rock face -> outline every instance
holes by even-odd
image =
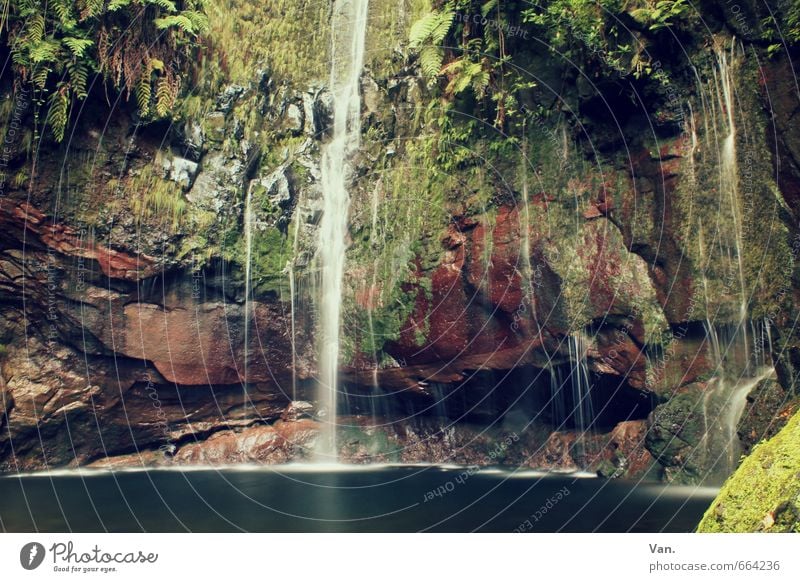
[[[739,323],[741,298],[730,269],[731,248],[716,254],[707,249],[731,243],[729,217],[713,215],[720,206],[718,150],[687,121],[665,123],[649,138],[650,112],[623,109],[626,127],[613,126],[577,84],[564,95],[577,116],[561,127],[542,122],[527,138],[536,172],[520,172],[522,152],[510,149],[495,157],[474,134],[462,145],[476,159],[440,160],[444,139],[437,121],[419,117],[440,99],[419,74],[415,60],[401,51],[390,59],[388,73],[370,67],[362,77],[364,137],[352,181],[353,206],[344,301],[342,377],[352,422],[341,431],[341,455],[346,461],[500,463],[560,469],[589,468],[607,476],[650,476],[696,482],[709,467],[697,453],[708,427],[698,410],[718,363],[705,327]],[[316,370],[314,290],[321,200],[320,153],[331,127],[331,93],[320,81],[297,86],[254,66],[250,82],[229,83],[215,95],[202,95],[204,113],[166,129],[156,124],[141,131],[131,115],[92,103],[94,115],[79,120],[69,152],[45,143],[34,180],[0,200],[0,396],[0,468],[16,470],[68,465],[274,463],[307,458],[318,431],[313,389]],[[769,321],[777,369],[779,386],[770,380],[754,392],[738,429],[746,448],[780,428],[774,415],[790,416],[800,362],[793,322],[799,297],[796,277],[781,265],[797,266],[798,136],[791,121],[799,106],[785,86],[789,61],[778,57],[757,80],[753,69],[740,71],[745,86],[737,113],[743,152],[773,149],[773,160],[741,153],[740,181],[754,207],[741,209],[752,221],[739,242],[751,295],[749,318]],[[594,417],[589,431],[573,412],[584,382]],[[712,56],[696,46],[703,77],[714,78]],[[702,89],[675,78],[682,92],[696,102]],[[775,118],[769,140],[763,129],[767,101]],[[28,168],[22,154],[12,161],[13,171]],[[62,177],[72,197],[60,200]],[[490,454],[512,434],[512,443]],[[384,418],[389,428],[374,428]]]

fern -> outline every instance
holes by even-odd
[[[195,10],[187,10],[182,12],[182,14],[191,21],[193,29],[196,34],[203,34],[209,30],[209,21],[207,16],[202,12]]]
[[[37,14],[29,18],[26,28],[26,35],[28,43],[38,43],[42,41],[44,37],[45,26],[45,22],[43,14]]]
[[[442,67],[443,57],[443,52],[439,47],[427,46],[422,48],[419,54],[420,65],[423,72],[427,77],[433,77],[439,74]]]
[[[50,127],[54,137],[57,142],[62,142],[69,117],[69,104],[70,100],[68,95],[69,91],[67,85],[62,83],[57,91],[52,94],[50,101],[50,107],[47,119],[47,123]]]
[[[73,28],[77,23],[72,14],[72,4],[74,3],[69,0],[50,0],[52,7],[60,22],[62,28],[69,30]]]
[[[455,17],[455,12],[453,9],[451,4],[448,4],[443,11],[438,14],[436,25],[430,37],[432,43],[437,44],[441,44],[444,40],[451,28]]]
[[[108,12],[114,12],[129,6],[132,0],[111,0],[107,8]]]
[[[74,58],[82,58],[85,54],[87,49],[94,45],[93,40],[79,38],[65,37],[62,41],[70,50]]]
[[[481,8],[481,13],[484,18],[488,16],[491,11],[497,8],[498,2],[497,0],[488,0]]]
[[[51,70],[47,67],[39,67],[32,73],[31,78],[32,82],[35,87],[41,90],[46,86],[47,79]]]
[[[81,62],[68,63],[67,68],[69,75],[69,80],[72,91],[76,98],[83,99],[87,96],[87,89],[89,72],[86,64]]]
[[[35,64],[46,62],[56,61],[60,51],[60,43],[50,40],[46,40],[37,43],[29,49],[29,57],[31,62]]]
[[[7,34],[3,37],[18,82],[30,84],[36,93],[34,99],[34,119],[40,119],[40,107],[48,106],[45,122],[57,140],[63,139],[73,101],[87,98],[90,77],[98,73],[117,90],[127,89],[126,99],[134,95],[144,118],[166,116],[173,109],[181,82],[180,73],[191,64],[191,57],[198,45],[195,39],[209,29],[205,0],[64,0],[0,0],[0,28]]]
[[[177,11],[177,7],[176,7],[175,3],[169,0],[144,0],[144,2],[148,4],[157,6],[168,12],[173,12]]]
[[[438,12],[431,12],[414,22],[410,30],[409,39],[409,44],[411,48],[418,48],[430,39],[438,23]]]
[[[162,118],[168,115],[174,103],[174,96],[170,82],[166,77],[161,77],[157,84],[155,103],[155,113],[157,117]]]
[[[139,112],[144,118],[150,110],[150,102],[151,94],[150,77],[152,74],[152,66],[150,62],[146,62],[143,66],[139,80],[136,84],[136,103],[139,107]]]
[[[195,23],[187,16],[183,14],[178,14],[156,19],[154,22],[157,28],[161,30],[176,27],[185,33],[194,36],[201,31],[195,29]]]
[[[425,76],[434,77],[440,74],[444,57],[441,45],[452,27],[455,16],[455,12],[452,3],[448,3],[441,11],[433,11],[423,16],[412,25],[409,35],[409,44],[411,48],[418,50],[420,66]]]
[[[86,20],[84,19],[95,17],[101,14],[106,0],[82,0],[78,3],[79,7],[80,20]]]

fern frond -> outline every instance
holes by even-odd
[[[439,21],[437,12],[431,12],[414,22],[410,30],[409,39],[409,44],[411,48],[418,48],[429,40]]]
[[[135,91],[136,99],[140,112],[143,117],[147,115],[149,111],[151,98],[151,68],[148,62],[144,67],[144,69],[136,84]]]
[[[69,74],[69,80],[74,96],[79,99],[83,99],[87,96],[88,74],[89,76],[88,68],[84,63],[79,62],[67,64],[67,70]]]
[[[455,16],[455,12],[449,3],[445,10],[439,13],[437,17],[436,25],[430,36],[431,42],[438,45],[442,43],[450,30]]]
[[[184,10],[181,14],[190,20],[195,34],[203,34],[208,31],[210,26],[208,18],[204,13],[194,10]]]
[[[44,15],[40,13],[37,13],[29,18],[25,30],[25,34],[29,43],[38,43],[42,41],[44,37],[45,25]]]
[[[43,66],[35,68],[31,78],[31,80],[35,87],[39,89],[44,89],[47,81],[48,76],[51,71],[48,67]]]
[[[105,0],[83,0],[80,2],[79,17],[81,21],[98,16],[102,13],[105,4]]]
[[[178,11],[175,3],[170,0],[143,0],[144,3],[157,6],[168,12],[172,13]]]
[[[72,15],[72,4],[74,3],[69,0],[50,0],[53,10],[60,21],[62,29],[72,29],[77,23]]]
[[[47,123],[50,127],[54,137],[57,142],[62,142],[69,117],[69,91],[67,86],[62,83],[59,89],[52,94],[50,101],[50,107],[47,118]]]
[[[166,117],[170,112],[174,104],[175,98],[171,85],[167,77],[162,77],[158,80],[155,101],[155,115],[161,118]]]
[[[88,48],[94,44],[93,40],[78,38],[66,37],[61,40],[70,50],[74,58],[82,58]]]
[[[154,22],[157,28],[162,30],[176,27],[188,34],[194,36],[196,34],[192,20],[182,14],[178,14],[176,15],[172,15],[162,18],[155,19]]]
[[[107,11],[114,12],[127,7],[131,4],[131,0],[111,0],[108,5]]]
[[[419,56],[420,64],[423,74],[429,77],[434,77],[440,74],[443,60],[443,52],[441,48],[433,46],[426,46],[421,49]]]
[[[498,0],[489,0],[483,4],[481,11],[483,18],[487,17],[491,11],[497,8]]]
[[[46,40],[37,43],[29,48],[29,56],[32,63],[36,64],[46,62],[51,62],[56,60],[59,54],[61,45],[58,41]]]

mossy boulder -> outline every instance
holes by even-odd
[[[796,413],[783,429],[773,438],[756,446],[751,454],[744,460],[739,468],[723,486],[718,496],[704,516],[698,528],[699,532],[717,533],[724,532],[800,532],[800,415]]]
[[[699,483],[707,472],[706,461],[708,456],[703,454],[701,443],[706,432],[706,416],[704,412],[704,402],[708,386],[704,383],[696,383],[684,387],[681,392],[675,395],[667,402],[657,407],[651,415],[645,442],[646,447],[665,469],[665,477],[670,481],[680,483]]]

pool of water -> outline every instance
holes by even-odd
[[[656,483],[601,479],[585,474],[556,474],[531,471],[434,466],[290,466],[136,470],[132,471],[65,471],[0,477],[0,529],[10,532],[173,532],[177,531],[214,532],[242,531],[261,532],[514,532],[692,532],[716,493],[716,489],[672,486]]]

